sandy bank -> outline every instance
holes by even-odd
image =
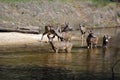
[[[27,44],[32,43],[41,42],[48,41],[48,39],[46,35],[44,36],[43,40],[41,40],[42,34],[27,34],[23,33],[11,32],[6,32],[8,33],[4,32],[6,33],[2,32],[4,33],[0,33],[0,45],[5,45],[14,44],[18,45],[16,44]]]
[[[15,51],[27,51],[25,50],[30,51],[30,50],[35,51],[33,50],[38,51],[39,49],[39,51],[44,49],[47,50],[51,49],[50,48],[50,47],[49,43],[45,43],[49,40],[48,39],[46,35],[43,37],[43,40],[41,40],[42,34],[27,34],[23,33],[11,32],[4,32],[0,33],[0,52],[6,51],[4,52],[8,51],[6,52]],[[56,38],[53,40],[55,41],[58,39]],[[72,39],[75,39],[75,37],[72,37]],[[47,46],[47,49],[46,48]]]
[[[49,44],[44,44],[45,41],[48,41],[46,34],[41,42],[41,38],[42,34],[27,34],[23,33],[11,32],[3,32],[1,33],[0,34],[0,52],[6,51],[4,52],[8,51],[6,52],[15,51],[24,51],[28,50],[26,51],[31,50],[38,50],[42,47],[40,46],[47,45]]]

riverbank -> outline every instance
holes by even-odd
[[[41,38],[42,34],[27,34],[23,33],[11,32],[4,32],[0,33],[0,51],[3,52],[19,51],[29,51],[34,50],[32,51],[36,50],[40,50],[40,49],[43,45],[47,45],[48,44],[44,44],[47,40],[48,42],[46,35],[44,37],[42,41],[41,42]]]
[[[15,52],[15,51],[19,52],[24,51],[22,52],[27,51],[36,51],[40,52],[38,51],[43,52],[41,51],[46,52],[44,51],[49,52],[51,51],[49,50],[52,50],[50,46],[49,45],[47,35],[44,35],[43,39],[41,41],[42,34],[28,34],[24,33],[12,32],[1,32],[0,35],[0,53],[5,52]],[[77,37],[73,37],[72,40],[74,39],[78,39]],[[54,41],[57,41],[57,39],[55,36]],[[45,48],[47,47],[48,49]]]
[[[15,51],[19,52],[23,51],[21,52],[28,51],[32,52],[36,51],[39,52],[39,51],[44,53],[47,52],[53,52],[51,48],[51,47],[47,41],[48,41],[47,35],[46,34],[43,38],[43,40],[41,40],[42,34],[29,34],[25,33],[11,32],[1,32],[0,35],[0,53],[5,52],[15,52]],[[107,35],[113,36],[119,33],[120,32],[120,28],[103,28],[99,29],[93,29],[93,31],[96,35],[97,36],[99,37],[98,46],[101,46],[102,44],[102,38],[104,35],[105,34],[109,34]],[[81,40],[81,35],[79,30],[74,31],[70,32],[72,33],[72,39],[73,47],[83,47]],[[56,38],[53,40],[55,41],[58,39]],[[86,41],[84,45],[85,47],[86,45]],[[86,36],[88,35],[87,33]]]

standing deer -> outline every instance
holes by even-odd
[[[72,43],[64,41],[59,41],[53,42],[51,39],[49,42],[51,46],[55,53],[57,53],[61,50],[65,50],[65,52],[70,53],[72,48]]]
[[[88,35],[86,40],[87,44],[87,48],[90,48],[97,47],[98,39],[95,35],[93,35],[95,34],[90,31],[89,35]]]
[[[106,48],[107,48],[109,44],[109,39],[110,41],[111,37],[107,35],[104,35],[103,38],[103,47]]]
[[[82,46],[84,42],[83,42],[85,38],[86,31],[87,31],[85,26],[80,24],[80,26],[79,24],[81,34]]]

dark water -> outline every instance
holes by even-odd
[[[10,52],[4,53],[0,52],[0,80],[120,80],[120,51],[118,50],[112,50],[111,48],[105,49],[100,46],[98,46],[98,48],[92,49],[88,49],[84,47],[80,46],[80,45],[79,41],[73,41],[74,45],[71,53],[62,53],[54,54],[50,49],[50,53],[49,51],[29,52]],[[103,35],[103,33],[99,33],[103,31],[103,29],[97,31],[100,35],[99,36]],[[116,30],[110,29],[114,32]],[[117,32],[119,32],[118,30]],[[111,32],[110,34],[112,34]],[[100,43],[98,44],[100,45]],[[112,70],[113,68],[113,72]]]

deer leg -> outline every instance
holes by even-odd
[[[87,47],[89,50],[89,45]]]
[[[67,47],[65,50],[66,53],[68,53]]]
[[[94,47],[97,48],[97,46],[98,45],[94,44]]]
[[[58,41],[60,41],[60,38],[57,36]]]
[[[83,35],[82,33],[81,37],[82,47],[83,45]]]
[[[89,50],[89,44],[90,46],[88,39],[87,39],[86,43],[87,41],[87,47]]]
[[[51,34],[47,34],[48,40],[51,41],[52,41],[50,35]]]
[[[58,37],[58,41],[63,41],[63,37],[56,36]]]
[[[41,40],[42,40],[44,35],[48,33],[46,32],[45,31],[42,35]]]
[[[61,41],[63,41],[63,37],[62,36],[59,32],[55,30],[51,30],[51,34],[52,33],[58,37]]]
[[[92,43],[91,43],[91,47],[92,49],[94,44]]]
[[[85,43],[85,40],[86,36],[84,32],[83,39],[83,43]]]
[[[82,45],[83,46],[85,42],[85,35],[84,33],[81,35]]]
[[[91,43],[89,43],[88,46],[88,48],[91,48]]]
[[[67,52],[70,53],[71,52],[71,48],[67,48]]]
[[[58,53],[58,49],[56,49],[55,53]]]

